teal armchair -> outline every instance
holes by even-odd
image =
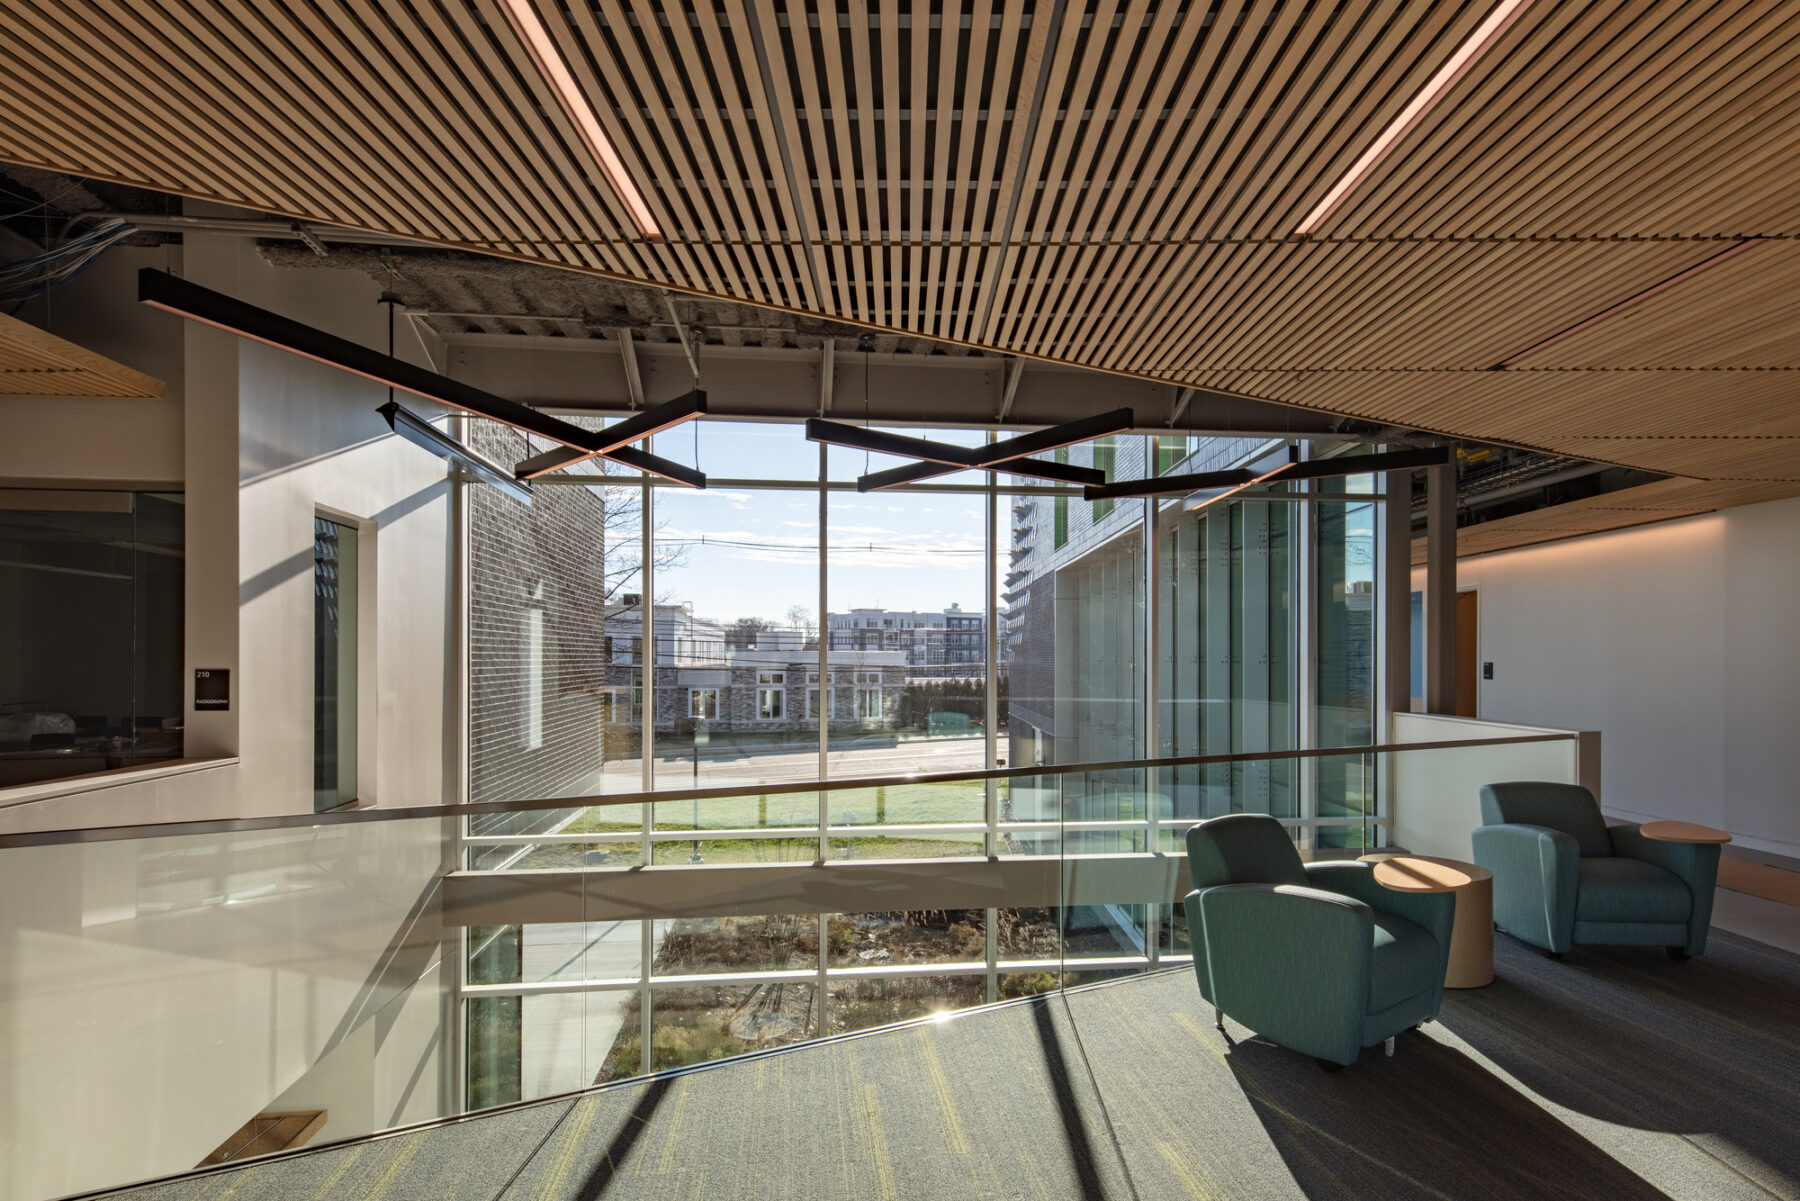
[[[1374,880],[1371,865],[1357,862],[1303,863],[1285,828],[1273,816],[1238,814],[1210,819],[1188,830],[1187,847],[1193,890],[1183,900],[1202,998],[1213,1005],[1220,1030],[1226,1015],[1274,1042],[1313,1057],[1329,1069],[1354,1062],[1362,1048],[1385,1042],[1391,1055],[1394,1035],[1439,1015],[1454,908],[1454,895],[1390,893]]]
[[[1509,782],[1484,785],[1479,792],[1484,824],[1472,834],[1475,862],[1493,872],[1495,923],[1500,929],[1559,958],[1574,945],[1663,945],[1677,961],[1704,952],[1720,853],[1718,845],[1662,842],[1643,837],[1635,823],[1608,827],[1591,792],[1577,785],[1536,782]]]

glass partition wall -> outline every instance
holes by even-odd
[[[1282,817],[1307,848],[1351,848],[1377,838],[1378,801],[1365,754],[947,782],[794,791],[795,783],[1370,744],[1373,731],[1374,489],[1266,488],[1191,510],[1183,497],[1086,502],[1076,489],[966,471],[882,493],[858,493],[856,476],[900,461],[807,443],[796,425],[713,422],[657,436],[655,452],[705,469],[711,486],[699,493],[632,476],[541,482],[529,511],[493,496],[470,505],[471,615],[471,776],[483,800],[661,790],[741,789],[733,798],[563,809],[470,820],[462,862],[475,871],[654,865],[681,869],[790,863],[1092,856],[1178,851],[1192,821],[1231,811]],[[469,1105],[491,1104],[1179,961],[1187,949],[1179,913],[1165,900],[1078,898],[1064,887],[1061,904],[1032,908],[655,918],[476,928],[465,932],[463,1037]],[[1123,478],[1218,469],[1284,451],[1269,440],[1123,436],[1046,455]],[[600,715],[554,793],[532,792],[551,770],[540,719],[521,724],[518,685],[548,690],[526,716],[592,703]],[[532,581],[503,570],[509,544],[535,555]],[[908,429],[901,432],[969,445],[1004,434]],[[502,684],[481,691],[481,654]],[[534,673],[528,660],[545,646],[555,664]]]

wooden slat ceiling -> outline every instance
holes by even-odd
[[[163,382],[115,362],[22,321],[0,314],[0,395],[152,398],[164,396]]]
[[[1297,224],[1491,9],[1486,0],[1316,3],[964,0],[905,6],[894,0],[571,1],[537,6],[668,237],[663,245],[640,240],[493,0],[311,0],[307,3],[0,0],[0,158],[310,218],[1471,438],[1506,442],[1745,487],[1713,489],[1713,504],[1800,491],[1800,7],[1800,0],[1537,0],[1306,244],[1286,241]],[[1764,243],[1502,370],[1495,364],[1750,237]]]

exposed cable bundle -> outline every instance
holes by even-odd
[[[39,255],[0,267],[0,301],[19,301],[42,295],[72,280],[85,270],[105,251],[135,232],[135,227],[124,220],[111,218],[99,222],[86,231]]]

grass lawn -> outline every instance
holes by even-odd
[[[888,787],[845,790],[828,793],[829,817],[834,825],[852,819],[857,826],[985,821],[985,791],[981,782],[950,784],[907,784]],[[772,829],[815,826],[818,816],[818,792],[806,792],[699,800],[699,829]],[[563,833],[628,832],[640,828],[636,821],[619,821],[620,809],[598,806],[579,815]],[[657,829],[694,829],[694,803],[687,800],[654,803],[653,818]]]

